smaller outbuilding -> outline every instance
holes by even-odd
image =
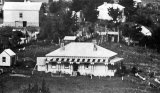
[[[16,62],[16,53],[15,53],[10,49],[5,49],[0,55],[0,66],[11,66],[15,64]]]
[[[75,42],[77,38],[77,36],[65,36],[63,40],[64,40],[65,43],[70,42]]]

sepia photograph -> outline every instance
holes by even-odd
[[[0,93],[160,93],[160,0],[0,0]]]

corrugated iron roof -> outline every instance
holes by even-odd
[[[49,3],[49,0],[29,0],[32,2],[38,2]]]
[[[35,11],[33,10],[39,11],[41,7],[42,3],[43,2],[5,2],[4,5],[3,10],[15,10],[13,11],[18,10],[23,10],[21,11],[26,10]]]
[[[63,49],[60,48],[54,51],[47,54],[45,55],[49,57],[50,55],[51,57],[58,56],[56,57],[67,56],[82,57],[103,57],[108,58],[116,55],[118,54],[110,50],[104,48],[100,46],[96,45],[96,50],[94,49],[95,45],[93,43],[89,43],[83,42],[84,43],[80,42],[74,42],[70,43],[63,47],[65,48]]]
[[[64,40],[76,40],[77,37],[75,36],[66,36],[65,35]]]
[[[5,49],[4,52],[5,52],[9,55],[12,56],[17,55],[10,49]]]

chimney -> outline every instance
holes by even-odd
[[[63,41],[60,45],[61,50],[65,50],[65,49]]]
[[[97,51],[97,43],[96,39],[91,41],[93,42],[94,45],[93,48],[94,51]]]
[[[97,51],[97,47],[95,43],[94,46],[93,50],[96,51]]]

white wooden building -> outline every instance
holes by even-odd
[[[119,4],[115,4],[117,3],[113,4],[105,2],[104,2],[104,4],[103,4],[99,6],[98,5],[97,11],[99,12],[98,17],[98,19],[103,20],[108,20],[109,21],[113,19],[109,14],[109,9],[111,8],[116,9],[120,9],[118,10],[122,11],[122,16],[119,18],[117,18],[117,21],[124,22],[125,22],[124,7],[125,9],[125,7]]]
[[[63,40],[64,40],[65,43],[71,42],[75,42],[77,38],[77,36],[65,36]]]
[[[40,2],[48,4],[49,2],[49,0],[28,0],[31,2]]]
[[[123,59],[123,58],[116,57],[117,53],[111,51],[95,44],[93,43],[71,42],[73,43],[70,43],[65,46],[62,44],[60,48],[54,51],[47,54],[46,53],[46,57],[37,57],[37,70],[39,71],[43,71],[48,72],[55,73],[59,72],[72,75],[74,71],[75,72],[79,72],[81,76],[82,75],[86,75],[103,76],[114,76],[116,70],[114,67],[115,64]]]
[[[5,2],[3,8],[3,12],[4,10],[3,14],[4,18],[3,21],[3,25],[8,26],[24,27],[28,26],[32,26],[39,27],[39,15],[42,3],[43,2]]]
[[[16,60],[16,54],[10,49],[5,49],[0,55],[0,66],[11,66],[15,64]]]

